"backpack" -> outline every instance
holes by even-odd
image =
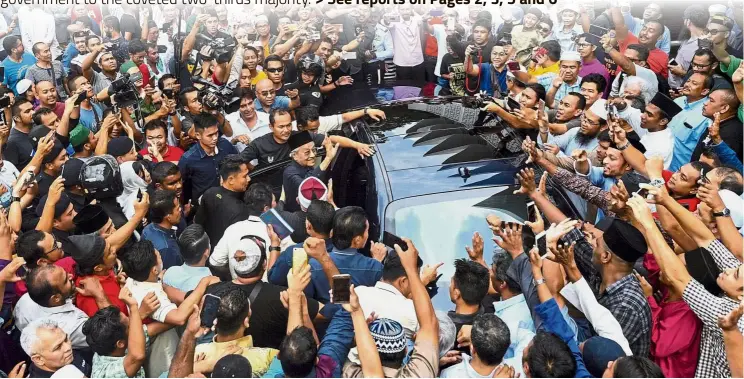
[[[107,154],[92,157],[83,164],[80,175],[80,180],[82,185],[86,192],[96,199],[101,199],[115,197],[119,196],[123,191],[123,184],[120,169],[116,159],[112,156]]]

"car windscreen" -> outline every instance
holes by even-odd
[[[387,207],[384,229],[398,236],[410,238],[416,246],[424,264],[446,263],[438,271],[442,275],[437,284],[438,291],[432,300],[436,310],[450,310],[455,308],[449,298],[448,290],[451,278],[454,273],[454,260],[460,258],[469,258],[464,246],[472,246],[472,239],[474,232],[479,232],[484,241],[484,258],[490,266],[495,245],[492,231],[487,227],[486,218],[487,214],[495,214],[505,221],[512,221],[523,223],[527,213],[525,196],[513,195],[509,186],[483,189],[466,190],[409,198],[395,201]]]

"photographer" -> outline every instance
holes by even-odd
[[[123,64],[129,57],[128,47],[129,45],[129,41],[125,39],[121,32],[120,23],[118,18],[114,16],[109,16],[103,19],[103,32],[105,36],[104,42],[110,45],[113,54],[119,64]]]
[[[476,45],[469,45],[465,50],[465,55],[464,62],[466,73],[471,79],[466,82],[466,93],[484,92],[491,96],[506,92],[507,88],[506,78],[509,71],[506,67],[506,63],[508,59],[508,54],[505,46],[500,43],[496,43],[492,48],[490,52],[490,63],[478,63],[473,61],[479,54],[478,49]],[[473,84],[473,77],[477,78]]]
[[[75,100],[79,104],[80,110],[79,123],[95,134],[100,128],[100,124],[103,113],[103,108],[99,103],[90,101],[95,95],[89,81],[83,76],[76,76],[68,79],[68,88],[74,93],[78,93],[77,97],[83,96],[83,101]]]
[[[158,80],[157,85],[159,90],[162,94],[163,102],[161,109],[166,106],[170,112],[169,112],[167,116],[159,115],[161,120],[166,121],[168,128],[168,134],[167,139],[169,144],[173,146],[177,146],[181,143],[182,131],[182,125],[178,113],[178,96],[180,89],[180,85],[176,80],[175,76],[171,74],[165,74]],[[146,123],[150,121],[146,119]]]
[[[89,36],[87,44],[91,52],[87,55],[83,61],[82,66],[83,75],[89,81],[98,100],[104,100],[109,94],[102,94],[103,91],[106,91],[113,81],[121,77],[117,70],[118,64],[114,55],[109,51],[105,51],[105,46],[100,43],[99,37],[95,36]],[[92,67],[95,62],[100,69],[100,72],[94,71]]]

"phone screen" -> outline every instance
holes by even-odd
[[[510,71],[519,71],[520,69],[520,67],[519,62],[509,62],[508,61],[507,66]]]
[[[668,65],[677,65],[677,63],[675,59],[673,58],[669,60]]]
[[[393,248],[395,244],[398,244],[401,248],[404,251],[408,250],[408,247],[406,242],[399,237],[393,234],[388,232],[384,232],[383,237],[382,243],[387,246]]]
[[[521,109],[521,106],[519,102],[518,102],[514,99],[510,97],[508,98],[507,99],[507,103],[510,109],[512,110]]]
[[[204,303],[202,312],[201,317],[201,326],[211,328],[214,324],[220,304],[221,298],[217,296],[210,294],[206,294],[204,298]]]
[[[528,219],[531,223],[533,223],[537,221],[536,216],[536,211],[537,209],[535,204],[534,201],[531,201],[527,203]]]
[[[548,254],[546,242],[546,232],[544,231],[540,233],[535,237],[535,243],[538,249],[539,254],[541,259],[544,259],[547,255]]]
[[[342,274],[340,275],[334,275],[333,278],[332,291],[333,289],[333,303],[338,304],[349,303],[350,299],[350,291],[351,279],[350,275],[346,274]]]

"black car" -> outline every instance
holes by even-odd
[[[485,240],[485,260],[490,262],[495,243],[491,240],[492,234],[485,221],[486,214],[497,214],[502,220],[523,223],[527,217],[526,196],[512,194],[520,186],[515,176],[527,157],[521,152],[521,136],[495,119],[478,128],[473,126],[483,116],[479,110],[463,106],[463,99],[456,97],[420,97],[422,89],[407,84],[403,92],[409,97],[370,101],[369,89],[350,90],[345,99],[366,99],[362,105],[372,105],[386,112],[387,120],[379,122],[361,119],[344,124],[340,133],[357,141],[376,146],[376,155],[363,159],[354,150],[344,149],[338,153],[332,167],[334,200],[338,206],[360,206],[367,211],[370,224],[370,239],[380,242],[383,231],[409,238],[414,242],[424,263],[446,262],[440,269],[439,292],[433,299],[435,307],[443,310],[452,308],[446,289],[454,270],[452,263],[456,258],[467,258],[465,246],[470,245],[474,232],[479,232]],[[566,214],[576,215],[564,193],[549,186],[554,201]],[[251,177],[258,180],[268,171],[264,169],[253,172]],[[383,87],[383,92],[397,92],[398,88]],[[276,164],[268,170],[282,169],[287,164]]]

